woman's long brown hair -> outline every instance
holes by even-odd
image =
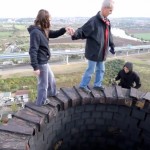
[[[39,11],[36,18],[34,22],[35,26],[39,26],[45,33],[45,34],[48,39],[48,35],[50,27],[50,21],[51,17],[48,11],[43,9],[39,10]]]

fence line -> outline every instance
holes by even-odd
[[[120,47],[116,47],[115,49],[116,53],[115,56],[126,56],[138,54],[150,53],[150,45],[140,45],[138,46],[134,46]],[[83,57],[85,52],[84,49],[77,49],[75,50],[63,50],[55,51],[51,51],[52,57],[60,56],[64,57],[64,59],[68,65],[69,62],[69,57],[74,55],[81,56],[81,59],[85,58]],[[28,52],[24,52],[26,53],[9,53],[1,54],[0,56],[0,60],[5,60],[16,59],[29,58],[29,56]],[[110,57],[113,55],[109,54],[109,58]]]

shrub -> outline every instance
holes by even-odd
[[[115,60],[107,61],[105,65],[106,70],[105,73],[104,80],[104,84],[108,85],[110,82],[110,80],[115,78],[120,70],[122,69],[125,62],[124,60],[116,59]]]

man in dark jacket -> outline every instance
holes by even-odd
[[[141,87],[140,77],[139,77],[137,73],[133,71],[133,64],[130,62],[126,62],[125,65],[124,65],[122,70],[120,70],[116,78],[115,77],[116,82],[118,80],[120,80],[119,84],[117,84],[123,88],[131,89],[130,88],[132,87],[137,89]]]
[[[77,29],[72,37],[72,40],[82,39],[86,39],[85,54],[86,59],[87,57],[88,62],[88,66],[84,74],[81,82],[80,83],[80,88],[84,90],[86,92],[91,92],[88,87],[88,85],[94,72],[95,72],[95,77],[94,88],[98,90],[103,90],[102,83],[104,75],[105,69],[105,65],[104,63],[106,59],[108,52],[109,47],[111,47],[110,52],[115,55],[113,39],[112,38],[110,22],[107,17],[111,14],[113,10],[113,6],[114,2],[111,0],[104,0],[102,4],[101,11],[100,11],[94,16],[89,19],[82,27]]]

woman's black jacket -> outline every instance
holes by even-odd
[[[31,62],[31,66],[32,66],[34,70],[38,70],[39,68],[39,64],[46,64],[50,58],[51,54],[49,48],[49,38],[57,38],[58,37],[62,35],[66,32],[65,28],[61,28],[60,30],[52,31],[54,30],[49,30],[49,37],[48,39],[45,35],[44,31],[40,28],[36,26],[33,26],[33,25],[28,28],[28,31],[30,35],[30,44],[29,53]]]

